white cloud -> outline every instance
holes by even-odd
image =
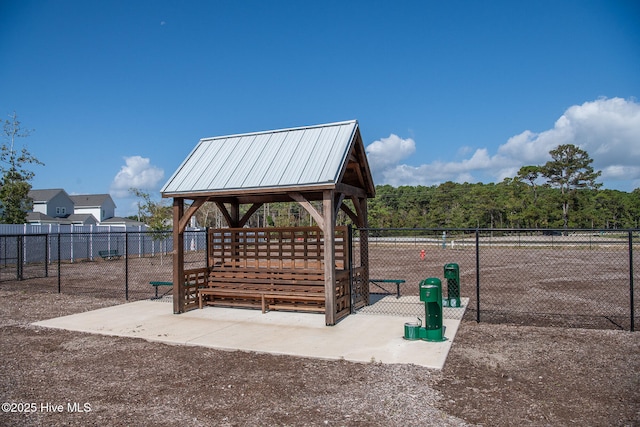
[[[395,165],[402,160],[412,155],[415,151],[415,142],[412,138],[403,139],[393,133],[387,138],[382,138],[372,143],[366,147],[367,155],[369,163],[372,169],[377,170],[383,170],[391,166]]]
[[[389,138],[376,141],[367,147],[369,158],[375,155],[375,160],[371,162],[372,170],[377,184],[406,185],[435,185],[446,181],[465,182],[500,182],[506,177],[514,177],[521,166],[543,164],[550,159],[549,151],[562,144],[573,144],[587,151],[593,160],[594,169],[602,171],[601,182],[605,182],[605,188],[618,188],[629,192],[640,185],[640,104],[635,101],[618,98],[601,99],[570,107],[555,123],[553,128],[537,133],[527,130],[510,138],[492,156],[485,147],[473,151],[468,147],[459,148],[458,154],[471,155],[460,161],[444,163],[438,162],[416,166],[398,164],[406,156],[400,156],[402,145],[389,140],[410,141],[413,154],[415,147],[413,140],[404,140],[392,134]]]
[[[134,188],[142,190],[147,190],[156,189],[159,183],[164,178],[164,170],[150,164],[150,159],[139,156],[124,157],[125,164],[115,176],[111,185],[110,190],[111,195],[118,198],[125,198],[130,196],[129,189]]]
[[[587,151],[593,160],[596,169],[604,169],[611,166],[636,165],[640,162],[640,104],[619,98],[602,99],[570,107],[556,122],[554,128],[537,134],[527,131],[513,137],[504,145],[499,148],[498,152],[511,158],[539,163],[548,161],[548,152],[561,144],[573,144]]]

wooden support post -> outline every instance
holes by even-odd
[[[335,254],[335,224],[334,193],[331,189],[323,191],[323,218],[324,226],[323,230],[324,244],[324,263],[325,285],[325,320],[328,327],[336,324],[336,301]]]
[[[180,223],[184,213],[184,199],[180,198],[174,198],[173,203],[173,292],[173,302],[174,314],[185,313],[185,294],[184,271],[184,230],[180,228]]]
[[[228,225],[232,228],[237,228],[241,227],[239,223],[240,219],[240,205],[238,201],[234,199],[231,203],[230,215],[232,222],[232,223]]]

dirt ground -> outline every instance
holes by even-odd
[[[49,425],[90,425],[283,426],[356,426],[480,425],[501,426],[526,425],[572,425],[619,426],[640,425],[640,333],[616,330],[574,329],[481,323],[463,320],[442,372],[409,365],[362,364],[168,345],[136,339],[102,336],[33,327],[31,322],[122,303],[122,300],[39,291],[18,283],[0,283],[0,356],[3,362],[0,378],[1,426]]]

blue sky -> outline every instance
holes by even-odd
[[[628,191],[640,187],[640,35],[640,2],[624,0],[448,1],[140,1],[0,0],[0,111],[3,119],[15,111],[25,127],[35,131],[21,142],[46,165],[34,167],[33,188],[63,188],[70,194],[111,193],[122,216],[134,213],[134,200],[126,192],[131,186],[156,194],[200,138],[358,119],[376,184],[407,185],[433,185],[450,180],[460,182],[497,182],[514,175],[521,166],[546,163],[550,149],[567,142],[585,148],[602,174],[603,187]]]

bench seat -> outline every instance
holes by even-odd
[[[210,288],[200,288],[198,292],[199,308],[202,309],[205,303],[203,298],[205,295],[211,297],[207,303],[211,305],[216,303],[215,297],[219,297],[223,299],[217,302],[224,305],[255,307],[255,303],[242,300],[259,300],[261,305],[262,312],[264,313],[266,309],[264,297],[264,292],[258,290],[209,287]]]
[[[319,303],[325,303],[325,297],[324,292],[290,292],[286,293],[266,293],[262,296],[266,301],[266,309],[269,310],[285,309],[290,310],[298,310],[318,312],[324,312],[324,306]],[[315,302],[320,304],[315,305],[295,304],[301,301],[308,302]],[[278,301],[288,300],[293,302],[293,305],[284,305],[278,302]]]
[[[324,272],[320,270],[287,269],[241,268],[228,266],[219,266],[209,272],[208,281],[208,287],[200,288],[198,295],[199,305],[201,309],[205,304],[212,305],[225,305],[251,307],[255,308],[260,307],[264,314],[267,310],[279,309],[298,310],[324,312],[325,295],[324,290]]]
[[[109,260],[118,259],[122,256],[119,254],[118,250],[102,250],[98,252],[100,257],[104,259],[105,260]]]
[[[151,298],[153,299],[159,299],[163,297],[172,290],[173,284],[173,282],[161,281],[150,281],[149,284],[155,288],[155,297]],[[158,287],[160,287],[161,286],[170,286],[171,288],[165,292],[160,296],[158,296]]]

